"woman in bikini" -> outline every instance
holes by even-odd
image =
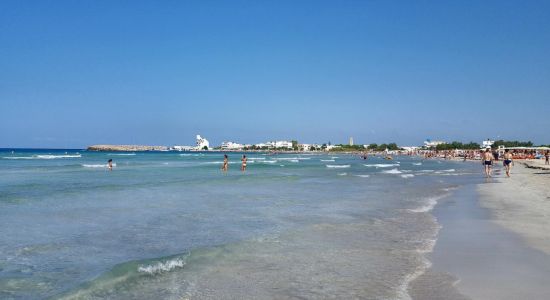
[[[243,155],[242,159],[241,160],[242,162],[241,171],[244,171],[242,172],[246,171],[247,161],[246,155]]]
[[[222,167],[222,171],[226,172],[228,169],[228,158],[227,154],[224,154],[224,158]]]

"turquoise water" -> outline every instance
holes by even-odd
[[[348,298],[408,299],[407,284],[430,264],[423,256],[433,247],[439,227],[435,219],[429,212],[438,199],[447,195],[478,171],[470,164],[398,156],[393,162],[374,157],[365,160],[345,154],[312,155],[249,153],[248,171],[239,171],[241,154],[231,153],[228,173],[220,172],[223,153],[154,152],[146,153],[102,153],[77,150],[1,150],[0,158],[0,299],[7,299],[187,299],[227,299]],[[111,158],[116,165],[113,171],[108,171],[105,164]]]

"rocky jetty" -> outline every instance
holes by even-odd
[[[120,151],[124,152],[129,151],[164,151],[168,150],[168,147],[164,146],[157,146],[135,145],[93,145],[88,147],[87,146],[87,150],[92,151]]]

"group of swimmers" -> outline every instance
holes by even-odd
[[[228,170],[228,163],[229,165],[228,155],[226,154],[224,154],[224,158],[221,170],[225,172]],[[247,163],[247,159],[246,155],[243,155],[241,159],[241,170],[242,172],[246,171]]]

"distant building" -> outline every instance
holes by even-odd
[[[334,148],[340,148],[340,146],[336,145],[332,145],[328,144],[325,149],[325,151],[329,151]]]
[[[349,140],[349,146],[353,146],[354,144],[353,137],[350,137]]]
[[[195,147],[191,146],[173,146],[168,150],[181,151],[188,151],[195,150]]]
[[[230,141],[226,141],[221,144],[221,149],[224,150],[241,150],[246,146],[238,143],[235,143]]]
[[[421,148],[417,146],[401,146],[403,147],[399,147],[406,151],[411,153],[415,152]]]
[[[204,138],[199,135],[197,135],[196,138],[196,148],[197,150],[201,150],[205,148],[206,147],[207,149],[210,148],[208,140]]]
[[[288,141],[269,141],[271,142],[268,142],[265,144],[269,147],[267,148],[283,148],[292,149],[292,142]]]
[[[488,139],[484,141],[483,140],[481,147],[482,149],[487,148],[491,148],[492,146],[492,145],[496,142],[489,139]]]
[[[441,144],[445,144],[447,142],[441,141],[432,141],[429,139],[427,139],[424,143],[425,147],[430,148],[436,147],[436,146]]]

